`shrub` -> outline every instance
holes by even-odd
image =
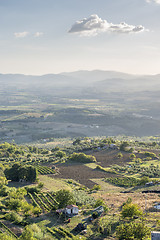
[[[66,153],[62,151],[58,151],[56,154],[56,158],[57,157],[61,158],[66,157]]]
[[[96,184],[95,184],[91,190],[91,191],[95,191],[93,190],[97,191],[101,189],[101,186]]]
[[[87,155],[83,153],[73,153],[69,158],[69,160],[77,162],[87,163],[90,162],[96,162],[96,158],[95,157],[91,155]]]
[[[148,151],[144,152],[144,154],[146,157],[157,158],[156,154],[151,152],[146,152]]]
[[[17,213],[20,209],[22,205],[22,201],[18,199],[10,199],[6,201],[6,205],[8,208],[8,209],[17,211]]]
[[[129,204],[125,204],[122,209],[121,214],[122,218],[128,218],[126,217],[132,218],[136,216],[138,216],[142,215],[143,212],[140,210],[139,209],[138,205],[131,203],[127,203]]]
[[[105,203],[103,199],[97,199],[95,204],[94,207],[95,208],[100,207],[98,206],[103,206],[104,210],[104,212],[108,212],[109,209]]]
[[[132,154],[130,154],[129,158],[132,159],[136,158],[136,156],[133,152]]]
[[[31,193],[31,194],[35,193],[39,193],[40,191],[39,187],[25,187],[25,188],[27,192],[27,193]]]
[[[126,151],[126,148],[129,147],[129,143],[127,142],[122,142],[120,146],[120,150],[122,151]]]
[[[15,224],[19,224],[23,221],[23,217],[22,217],[18,214],[14,212],[8,212],[10,213],[6,213],[4,216],[5,219],[15,223]]]
[[[121,158],[119,159],[123,158],[123,154],[121,152],[117,154],[117,158]]]
[[[116,228],[116,235],[119,240],[127,240],[140,239],[138,240],[148,239],[147,237],[151,236],[150,235],[150,229],[143,223],[137,222],[139,223],[133,222],[129,223],[122,224]]]

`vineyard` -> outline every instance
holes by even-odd
[[[118,186],[125,187],[131,187],[136,186],[140,184],[140,181],[138,179],[131,177],[119,177],[115,178],[111,177],[112,178],[106,178],[106,179],[105,181]]]
[[[57,208],[58,204],[56,200],[54,198],[51,193],[43,193],[43,192],[38,194],[38,193],[35,192],[34,194],[28,193],[28,195],[32,202],[33,206],[40,208],[43,212],[50,212],[51,210],[55,210]]]
[[[54,236],[59,239],[64,238],[67,240],[68,239],[74,239],[74,235],[62,227],[57,228],[55,227],[51,228],[47,228],[48,233],[49,232]]]
[[[50,174],[54,174],[57,172],[55,170],[45,166],[39,166],[41,165],[37,166],[36,167],[36,168],[39,174],[44,175]]]
[[[4,223],[0,221],[0,233],[5,233],[10,236],[14,239],[15,239],[19,238],[7,227]]]

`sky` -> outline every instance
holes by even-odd
[[[18,73],[30,75],[40,75],[53,73],[70,72],[80,70],[92,70],[96,69],[103,70],[111,70],[135,74],[160,74],[160,0],[0,0],[0,73]]]

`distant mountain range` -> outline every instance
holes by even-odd
[[[2,87],[15,87],[19,89],[35,89],[39,90],[44,89],[62,89],[66,88],[68,89],[77,88],[81,88],[94,89],[95,88],[100,91],[121,91],[126,90],[130,91],[132,90],[137,91],[141,91],[160,90],[160,74],[156,75],[134,75],[113,71],[107,71],[95,70],[93,71],[84,71],[68,72],[64,72],[60,74],[50,74],[39,76],[28,75],[18,74],[0,74],[0,82]]]

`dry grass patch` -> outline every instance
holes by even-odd
[[[125,188],[116,186],[106,182],[102,179],[91,179],[92,181],[101,186],[101,190],[100,191],[104,193],[121,193],[119,192],[124,191],[126,190]]]
[[[39,175],[39,179],[41,183],[42,181],[44,184],[44,190],[55,191],[62,189],[72,190],[72,189],[66,182],[61,179],[57,179],[56,177],[56,179],[52,177],[52,178],[48,176],[43,175]]]

